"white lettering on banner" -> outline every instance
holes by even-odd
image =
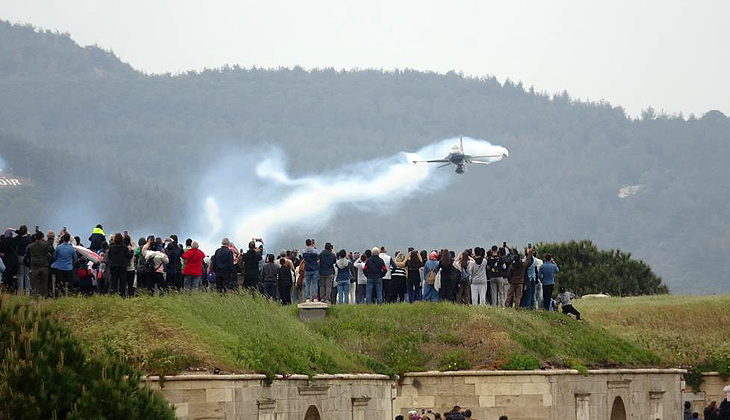
[[[17,179],[3,177],[0,177],[0,186],[22,186],[21,180]]]

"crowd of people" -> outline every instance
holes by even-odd
[[[461,407],[457,405],[447,412],[442,414],[428,409],[424,409],[420,410],[420,414],[416,409],[407,413],[407,419],[402,415],[395,416],[395,420],[473,420],[477,420],[472,417],[472,413],[470,409]],[[508,416],[499,416],[499,420],[508,420]]]
[[[5,290],[45,297],[52,297],[70,294],[117,294],[127,297],[139,293],[164,294],[171,290],[214,290],[220,293],[236,290],[256,291],[283,304],[295,302],[323,302],[333,304],[357,304],[429,301],[445,301],[466,304],[534,309],[555,310],[561,305],[564,312],[580,317],[572,302],[574,295],[562,288],[553,300],[553,290],[559,268],[551,254],[541,254],[530,244],[521,251],[504,243],[488,248],[476,247],[457,252],[446,249],[397,251],[391,256],[385,247],[376,247],[360,252],[337,250],[328,241],[320,251],[314,239],[305,239],[304,249],[281,250],[278,255],[265,253],[263,238],[254,238],[241,250],[227,238],[222,239],[220,247],[208,256],[201,250],[198,242],[188,239],[180,243],[176,234],[164,239],[153,235],[133,241],[127,231],[107,236],[100,224],[93,229],[86,247],[80,237],[71,235],[64,226],[57,236],[54,231],[43,232],[38,228],[31,234],[26,226],[6,229],[0,240],[2,285]]]

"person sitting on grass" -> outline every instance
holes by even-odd
[[[574,314],[577,320],[581,320],[581,316],[579,312],[573,307],[572,303],[572,299],[576,297],[572,292],[567,292],[564,287],[559,287],[559,293],[558,299],[562,307],[562,312],[567,315],[568,314]]]

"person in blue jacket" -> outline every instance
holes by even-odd
[[[56,288],[63,294],[67,294],[71,291],[73,282],[73,271],[78,259],[76,251],[70,243],[71,237],[69,233],[66,233],[60,237],[60,243],[56,248],[54,261],[50,267],[55,270],[56,276]]]
[[[559,268],[550,254],[545,254],[544,262],[540,268],[538,275],[541,280],[543,288],[543,310],[550,310],[550,305],[552,298],[552,294],[555,282],[555,274],[559,272]]]

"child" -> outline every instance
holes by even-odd
[[[564,287],[559,287],[559,295],[558,299],[561,304],[562,308],[562,312],[565,314],[574,314],[577,320],[581,320],[580,313],[573,307],[572,303],[572,299],[575,298],[574,294],[566,291]]]

